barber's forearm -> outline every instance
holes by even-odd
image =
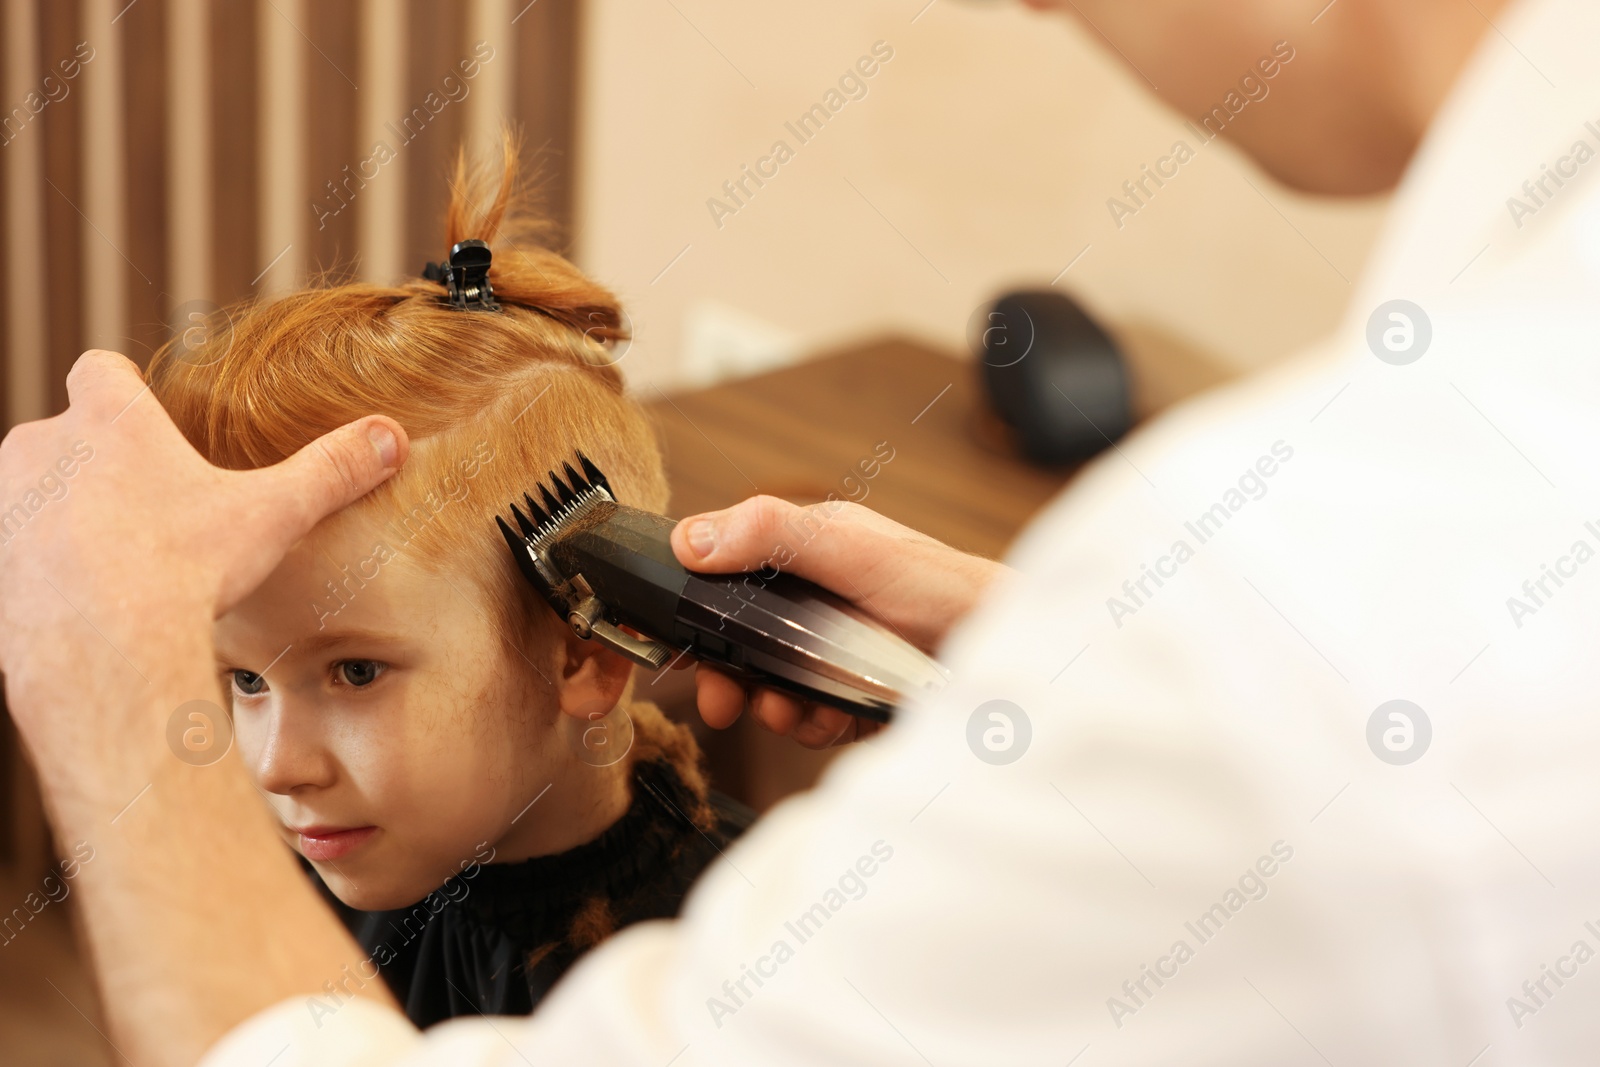
[[[123,1055],[142,1065],[192,1063],[229,1028],[260,1009],[292,995],[321,995],[326,1003],[342,1002],[352,992],[390,1002],[381,980],[361,980],[361,950],[316,895],[272,829],[269,814],[232,752],[210,766],[193,766],[177,758],[167,744],[166,725],[174,710],[191,699],[221,700],[206,623],[166,628],[167,641],[125,650],[130,662],[144,665],[147,684],[120,663],[80,655],[76,675],[41,669],[7,691],[13,701],[37,701],[47,715],[80,713],[85,703],[103,710],[89,719],[138,724],[121,735],[141,740],[92,756],[107,772],[88,785],[82,778],[44,771],[45,798],[63,846],[84,842],[95,850],[77,877],[84,923],[113,1029],[111,1035]],[[109,729],[97,739],[111,745],[120,731]],[[336,999],[327,997],[324,982],[341,987]]]

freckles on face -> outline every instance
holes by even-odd
[[[498,839],[524,802],[529,770],[526,754],[543,710],[529,705],[523,660],[498,637],[480,591],[463,576],[431,574],[407,555],[379,551],[384,533],[356,520],[326,522],[293,549],[262,587],[215,624],[220,679],[232,702],[237,742],[251,775],[279,818],[285,839],[311,862],[342,901],[362,909],[397,907],[418,901],[475,856],[481,843]]]

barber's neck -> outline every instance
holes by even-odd
[[[1092,39],[1109,41],[1112,53],[1186,120],[1212,113],[1229,94],[1252,100],[1222,134],[1285,185],[1314,194],[1355,196],[1393,188],[1480,43],[1490,36],[1513,0],[1334,0],[1319,12],[1303,0],[1254,0],[1247,4],[1218,4],[1211,0],[1161,0],[1154,4],[1130,4],[1123,0],[1026,0],[1032,7],[1056,8],[1079,21]]]
[[[1298,54],[1294,69],[1286,70],[1277,106],[1262,107],[1257,121],[1229,131],[1235,141],[1281,182],[1309,193],[1361,196],[1390,189],[1399,181],[1446,99],[1450,96],[1481,44],[1497,33],[1493,25],[1514,0],[1419,0],[1400,4],[1390,0],[1340,0],[1295,42]]]
[[[1403,131],[1413,145],[1421,141],[1481,45],[1498,34],[1496,24],[1508,8],[1514,7],[1514,0],[1432,0],[1411,4],[1397,4],[1387,0],[1367,0],[1362,5],[1384,51],[1374,59],[1392,66],[1385,79],[1391,87],[1391,115],[1395,127]]]

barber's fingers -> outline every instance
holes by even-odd
[[[714,574],[758,570],[766,564],[807,578],[836,591],[849,591],[852,577],[858,577],[864,561],[872,560],[867,545],[881,540],[889,532],[933,543],[926,537],[852,502],[835,500],[804,507],[770,495],[755,495],[727,509],[687,517],[673,528],[671,542],[679,561],[689,568]],[[779,554],[779,546],[798,546]]]
[[[799,703],[777,691],[750,686],[713,667],[700,663],[696,673],[696,698],[703,720],[713,728],[724,729],[732,725],[748,707],[759,722],[769,730],[783,736],[788,735],[800,720],[802,713]]]
[[[673,527],[671,543],[678,562],[691,570],[709,573],[753,572],[758,586],[777,570],[805,578],[848,600],[926,652],[937,647],[954,621],[964,616],[1004,566],[991,560],[959,551],[860,504],[836,499],[802,507],[776,497],[759,495],[725,509],[688,516]]]
[[[749,690],[749,706],[751,715],[766,728],[779,736],[792,736],[804,718],[805,706],[798,699],[776,690],[752,686]]]
[[[301,536],[328,515],[356,501],[400,468],[409,450],[405,432],[393,418],[372,416],[344,425],[316,439],[282,462],[251,474],[258,492],[273,502],[284,531],[299,530]]]
[[[780,736],[788,736],[806,747],[823,748],[851,741],[872,731],[869,725],[837,708],[799,700],[781,691],[760,687],[747,687],[721,671],[702,664],[697,668],[696,695],[701,715],[708,725],[721,730],[731,726],[746,709],[763,727]]]
[[[696,700],[703,720],[714,729],[725,729],[733,725],[745,709],[746,695],[742,686],[728,675],[703,665],[698,665],[695,678]]]
[[[239,509],[248,516],[254,554],[276,563],[290,546],[307,534],[321,520],[362,497],[400,469],[410,452],[406,432],[394,419],[384,416],[366,416],[327,433],[276,465],[239,473]],[[255,587],[266,574],[247,573],[247,567],[230,574],[234,581],[222,591],[220,610],[224,610]]]
[[[854,740],[858,718],[831,706],[807,703],[801,716],[791,735],[796,742],[808,747],[820,749]]]
[[[97,419],[102,418],[109,422],[121,416],[148,387],[137,365],[120,353],[103,350],[87,350],[79,356],[67,373],[65,380],[70,405]]]
[[[777,543],[775,538],[784,521],[800,510],[795,505],[769,495],[757,495],[726,509],[688,517],[676,525],[671,534],[671,543],[675,553],[684,565],[705,572],[724,573],[756,570],[766,561]]]

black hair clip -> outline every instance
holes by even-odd
[[[424,278],[444,285],[448,289],[447,302],[459,309],[499,312],[502,308],[495,299],[488,275],[493,255],[485,241],[470,238],[453,245],[447,263],[426,263],[423,273]]]

